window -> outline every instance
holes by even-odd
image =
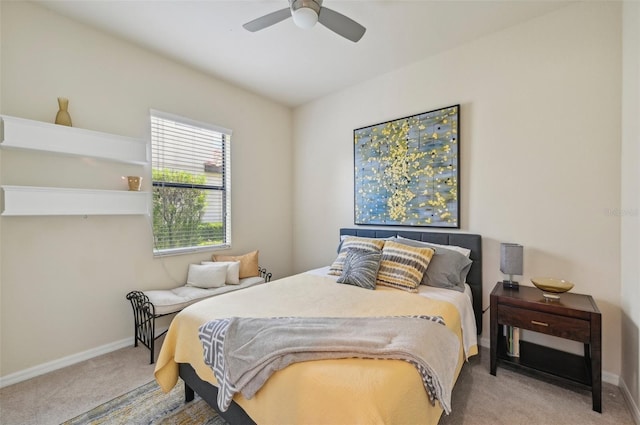
[[[220,247],[227,247],[231,246],[230,179],[230,141],[231,131],[226,129],[161,112],[151,110],[151,119],[154,254],[161,255],[189,252]]]

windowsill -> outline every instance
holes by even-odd
[[[180,248],[175,249],[158,251],[154,250],[153,255],[155,257],[164,257],[169,256],[191,254],[212,251],[217,251],[226,250],[231,248],[231,244],[224,244],[226,245],[211,246]]]

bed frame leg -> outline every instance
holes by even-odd
[[[193,401],[194,399],[195,394],[193,389],[191,388],[185,383],[185,403],[187,403]]]

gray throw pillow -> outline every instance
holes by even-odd
[[[402,238],[398,238],[393,241],[415,247],[428,247],[434,249],[435,253],[430,262],[423,276],[421,283],[428,286],[450,289],[462,292],[465,290],[464,284],[473,261],[457,251],[444,248],[443,247],[425,242]]]
[[[337,280],[338,283],[348,284],[372,290],[376,289],[376,279],[380,263],[381,255],[381,251],[370,251],[354,248],[349,248],[347,253],[342,274]]]

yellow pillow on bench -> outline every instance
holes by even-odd
[[[240,265],[239,278],[242,279],[243,278],[259,276],[258,250],[242,255],[238,256],[212,255],[212,260],[216,262],[232,262],[239,261]]]

